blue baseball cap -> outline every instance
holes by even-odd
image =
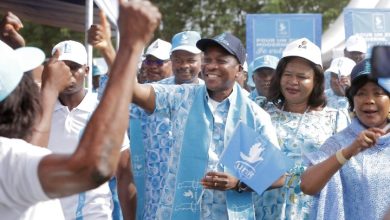
[[[236,57],[241,65],[245,64],[246,56],[246,51],[240,39],[239,39],[230,33],[225,32],[213,38],[204,38],[200,40],[196,43],[196,45],[200,50],[204,52],[210,45],[218,45],[225,49],[227,52]]]
[[[363,60],[354,66],[351,72],[351,82],[352,82],[357,79],[363,76],[369,76],[371,72],[371,66],[370,59],[365,59]]]
[[[175,34],[172,39],[172,46],[171,53],[177,50],[182,50],[187,51],[194,54],[198,54],[202,52],[202,51],[198,49],[196,45],[197,41],[201,39],[201,37],[199,33],[195,31],[186,31]]]
[[[390,93],[390,78],[378,78],[378,84],[385,90],[389,93]]]
[[[2,101],[8,97],[14,90],[22,79],[24,72],[31,70],[39,66],[44,61],[45,57],[44,53],[40,49],[32,47],[22,47],[14,50],[2,41],[0,40],[0,97],[0,101]]]
[[[279,60],[280,59],[276,57],[271,55],[266,55],[258,57],[252,62],[252,72],[255,72],[257,69],[262,68],[270,68],[275,70],[278,64]]]

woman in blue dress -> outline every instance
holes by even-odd
[[[256,208],[256,219],[307,219],[312,202],[312,197],[302,193],[299,186],[300,182],[300,176],[306,168],[302,161],[302,157],[305,153],[317,151],[326,139],[334,134],[336,130],[336,110],[325,107],[326,105],[326,99],[324,93],[324,77],[323,73],[320,49],[306,38],[302,38],[292,42],[284,50],[282,58],[279,62],[271,86],[269,103],[265,108],[270,115],[273,124],[277,132],[278,140],[282,151],[295,162],[295,166],[287,173],[285,182],[283,187],[266,191],[257,199]]]
[[[387,132],[389,120],[390,101],[389,94],[390,87],[389,80],[370,78],[369,60],[365,60],[357,65],[351,72],[352,84],[347,94],[350,105],[356,116],[348,127],[327,140],[318,152],[306,155],[312,165],[302,176],[301,185],[302,191],[311,195],[316,195],[316,201],[312,209],[311,219],[330,219],[334,220],[349,219],[357,220],[362,219],[383,219],[390,204],[390,136]]]

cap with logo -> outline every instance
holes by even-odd
[[[350,52],[356,51],[359,52],[363,53],[367,53],[367,44],[365,39],[361,36],[357,34],[350,36],[345,43],[345,49]]]
[[[252,67],[252,71],[254,72],[258,69],[263,68],[270,68],[275,70],[279,61],[279,58],[276,57],[271,55],[266,55],[258,57],[251,63]]]
[[[306,38],[301,38],[294,41],[293,41],[287,45],[282,54],[282,58],[294,56],[303,58],[313,63],[321,66],[322,68],[322,62],[321,51],[319,47]]]
[[[338,76],[350,76],[353,68],[356,64],[352,59],[345,57],[340,57],[332,60],[330,67],[325,71],[328,72],[332,72],[338,74],[340,75]]]
[[[87,63],[87,53],[85,48],[84,45],[78,42],[70,40],[66,40],[68,41],[63,41],[59,43],[53,47],[52,54],[54,54],[56,50],[59,50],[59,56],[58,60],[69,61],[71,61],[77,63],[81,65],[86,65]]]
[[[233,35],[229,33],[223,33],[213,38],[204,38],[200,40],[196,43],[196,45],[201,51],[205,51],[210,45],[218,45],[225,49],[227,52],[234,56],[238,59],[239,63],[243,65],[246,59],[246,52],[244,47],[239,39]]]
[[[198,54],[201,53],[201,49],[200,51],[196,46],[197,41],[201,39],[201,37],[199,33],[195,31],[186,31],[175,34],[172,39],[172,46],[171,53],[177,50],[183,50],[194,54]]]
[[[168,42],[160,39],[158,39],[153,42],[150,45],[147,49],[146,53],[144,55],[145,57],[149,55],[153,56],[160,60],[169,60],[170,58],[170,52],[172,47],[171,43]]]
[[[6,44],[0,40],[0,96],[0,101],[2,101],[8,97],[18,85],[23,76],[24,72],[31,70],[39,66],[45,60],[45,55],[40,49],[32,47],[24,47],[14,50]]]

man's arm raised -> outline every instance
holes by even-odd
[[[134,84],[138,58],[141,53],[142,49],[151,38],[155,29],[160,22],[161,16],[157,8],[153,6],[147,1],[137,1],[125,2],[121,0],[118,24],[120,29],[121,37],[120,45],[117,56],[113,65],[106,90],[99,105],[90,120],[81,139],[77,149],[73,155],[49,155],[43,158],[39,165],[38,174],[43,188],[47,195],[51,198],[65,196],[88,190],[96,187],[108,180],[115,172],[117,167],[124,133],[128,125],[128,101],[132,99],[133,90],[128,87]]]

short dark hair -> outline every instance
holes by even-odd
[[[326,104],[326,97],[324,91],[324,82],[325,82],[323,70],[321,66],[313,63],[309,61],[307,62],[314,71],[314,86],[309,98],[308,102],[308,106],[312,108],[324,107]],[[277,106],[283,105],[285,101],[285,98],[281,92],[280,84],[282,75],[286,67],[289,62],[298,57],[292,56],[290,57],[284,57],[279,61],[271,82],[269,96],[269,101],[273,102]]]
[[[17,138],[27,140],[31,137],[33,131],[33,127],[36,122],[41,116],[41,110],[39,90],[38,86],[35,84],[31,74],[25,73],[17,87],[14,90],[7,98],[0,102],[0,136],[10,138]]]

